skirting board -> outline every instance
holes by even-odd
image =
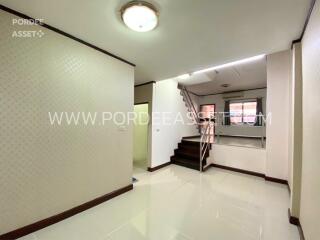
[[[215,164],[211,164],[211,167],[214,167],[223,169],[227,170],[241,173],[246,174],[263,178],[267,181],[269,181],[277,183],[284,184],[288,186],[288,181],[286,180],[270,177],[265,175],[266,174],[251,171],[235,168],[221,165]]]
[[[102,203],[118,196],[133,189],[133,185],[132,184],[125,187],[119,189],[90,201],[58,214],[39,221],[26,226],[1,235],[0,236],[0,240],[11,240],[19,238],[39,230],[61,221],[93,207]]]
[[[156,167],[148,167],[148,171],[151,172],[153,172],[160,169],[165,167],[171,164],[171,162],[169,162],[164,164],[163,164]]]
[[[299,231],[300,239],[301,240],[305,240],[305,239],[303,231],[299,218],[291,216],[290,208],[289,210],[288,208],[288,213],[289,221],[290,223],[297,226]]]
[[[264,178],[265,176],[264,174],[251,171],[235,168],[222,165],[216,164],[211,164],[212,167],[220,168],[226,170],[237,172],[241,173],[255,176]]]
[[[282,184],[288,185],[288,181],[286,180],[275,178],[267,176],[265,176],[265,180],[268,181],[274,182]]]

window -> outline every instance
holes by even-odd
[[[209,104],[211,105],[201,105],[200,108],[200,118],[203,119],[209,119],[214,114],[215,110],[215,105],[213,104]]]
[[[230,103],[230,120],[231,124],[237,125],[238,124],[252,124],[256,122],[257,101],[245,101],[241,102],[234,102]]]

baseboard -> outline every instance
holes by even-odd
[[[301,240],[305,240],[305,239],[301,223],[300,222],[299,218],[291,216],[290,208],[289,210],[288,208],[288,213],[289,221],[290,223],[297,226],[299,231],[300,239]]]
[[[171,164],[171,162],[167,162],[169,163],[164,163],[164,164],[151,168],[153,167],[148,167],[148,171],[151,172],[153,172],[160,169],[165,167]]]
[[[291,189],[288,181],[288,185],[287,185],[290,196],[291,196]]]
[[[227,166],[216,164],[215,165],[214,163],[209,166],[219,168],[227,170],[241,173],[254,176],[263,178],[267,181],[269,181],[277,183],[284,184],[288,186],[288,181],[286,180],[270,177],[265,175],[265,174],[252,171],[235,168]]]
[[[262,173],[260,173],[246,170],[230,167],[222,165],[216,164],[211,164],[212,168],[213,167],[219,168],[227,170],[241,173],[250,175],[264,178],[266,176]]]
[[[102,203],[118,196],[124,193],[133,189],[133,185],[132,184],[127,186],[109,193],[90,201],[58,214],[50,217],[31,224],[23,227],[1,235],[0,236],[0,240],[11,240],[19,238],[39,230],[61,221],[93,207]]]
[[[286,180],[276,178],[267,176],[265,176],[265,180],[268,181],[269,181],[282,184],[288,185],[288,181]]]

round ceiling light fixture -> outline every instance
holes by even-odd
[[[143,1],[131,1],[123,6],[120,10],[122,19],[126,26],[135,31],[140,32],[147,32],[153,30],[158,24],[158,14],[159,16],[157,9],[151,4],[147,2]]]

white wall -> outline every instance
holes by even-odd
[[[222,135],[227,135],[250,136],[261,136],[262,133],[265,137],[265,127],[257,127],[253,126],[249,128],[250,127],[244,126],[217,126],[216,129],[216,134],[219,133]],[[217,94],[215,95],[211,95],[199,97],[198,98],[199,105],[210,104],[215,104],[216,106],[216,112],[224,112],[225,103],[225,99],[223,99],[223,95],[221,94]],[[244,91],[244,96],[236,99],[255,99],[261,97],[263,98],[263,111],[265,114],[266,110],[266,105],[267,89],[258,89],[256,90],[252,90]]]
[[[192,122],[187,117],[187,110],[179,89],[177,88],[178,82],[172,78],[168,80],[160,81],[155,84],[153,98],[153,110],[152,133],[152,160],[151,167],[155,167],[170,161],[170,157],[174,154],[174,150],[183,137],[198,135],[199,133],[195,125],[186,125]],[[174,125],[170,124],[176,119],[177,114],[181,114],[185,123],[178,122]]]
[[[222,135],[231,136],[240,136],[259,137],[266,136],[266,130],[265,126],[254,126],[240,125],[238,126],[234,125],[230,125],[228,126],[217,126],[216,129],[215,134],[218,135],[218,134]]]
[[[285,51],[273,54],[267,56],[267,113],[270,113],[272,117],[271,121],[267,121],[266,132],[266,147],[267,151],[266,172],[266,176],[282,179],[288,179],[288,152],[289,130],[289,113],[288,109],[290,108],[289,96],[291,76],[291,55],[290,50]]]
[[[320,233],[319,223],[320,209],[320,126],[319,122],[320,116],[320,96],[319,92],[320,88],[320,1],[317,0],[304,37],[302,43],[302,55],[303,77],[303,149],[302,172],[301,200],[300,219],[304,232],[305,238],[308,240],[315,240],[319,239]]]
[[[212,163],[230,167],[251,171],[260,173],[265,174],[266,154],[266,149],[260,148],[254,148],[235,146],[222,145],[218,144],[213,144],[212,149],[210,153],[209,161]]]
[[[100,112],[133,111],[133,98],[134,70],[131,66],[63,36],[39,26],[12,26],[12,18],[18,18],[1,10],[0,15],[0,97],[1,121],[0,156],[0,235],[57,214],[131,184],[132,168],[132,126],[127,127],[125,132],[109,121],[102,125],[85,126],[81,123],[77,126],[64,124],[51,126],[47,112]],[[13,30],[28,30],[37,31],[41,29],[45,35],[41,38],[12,38]]]

